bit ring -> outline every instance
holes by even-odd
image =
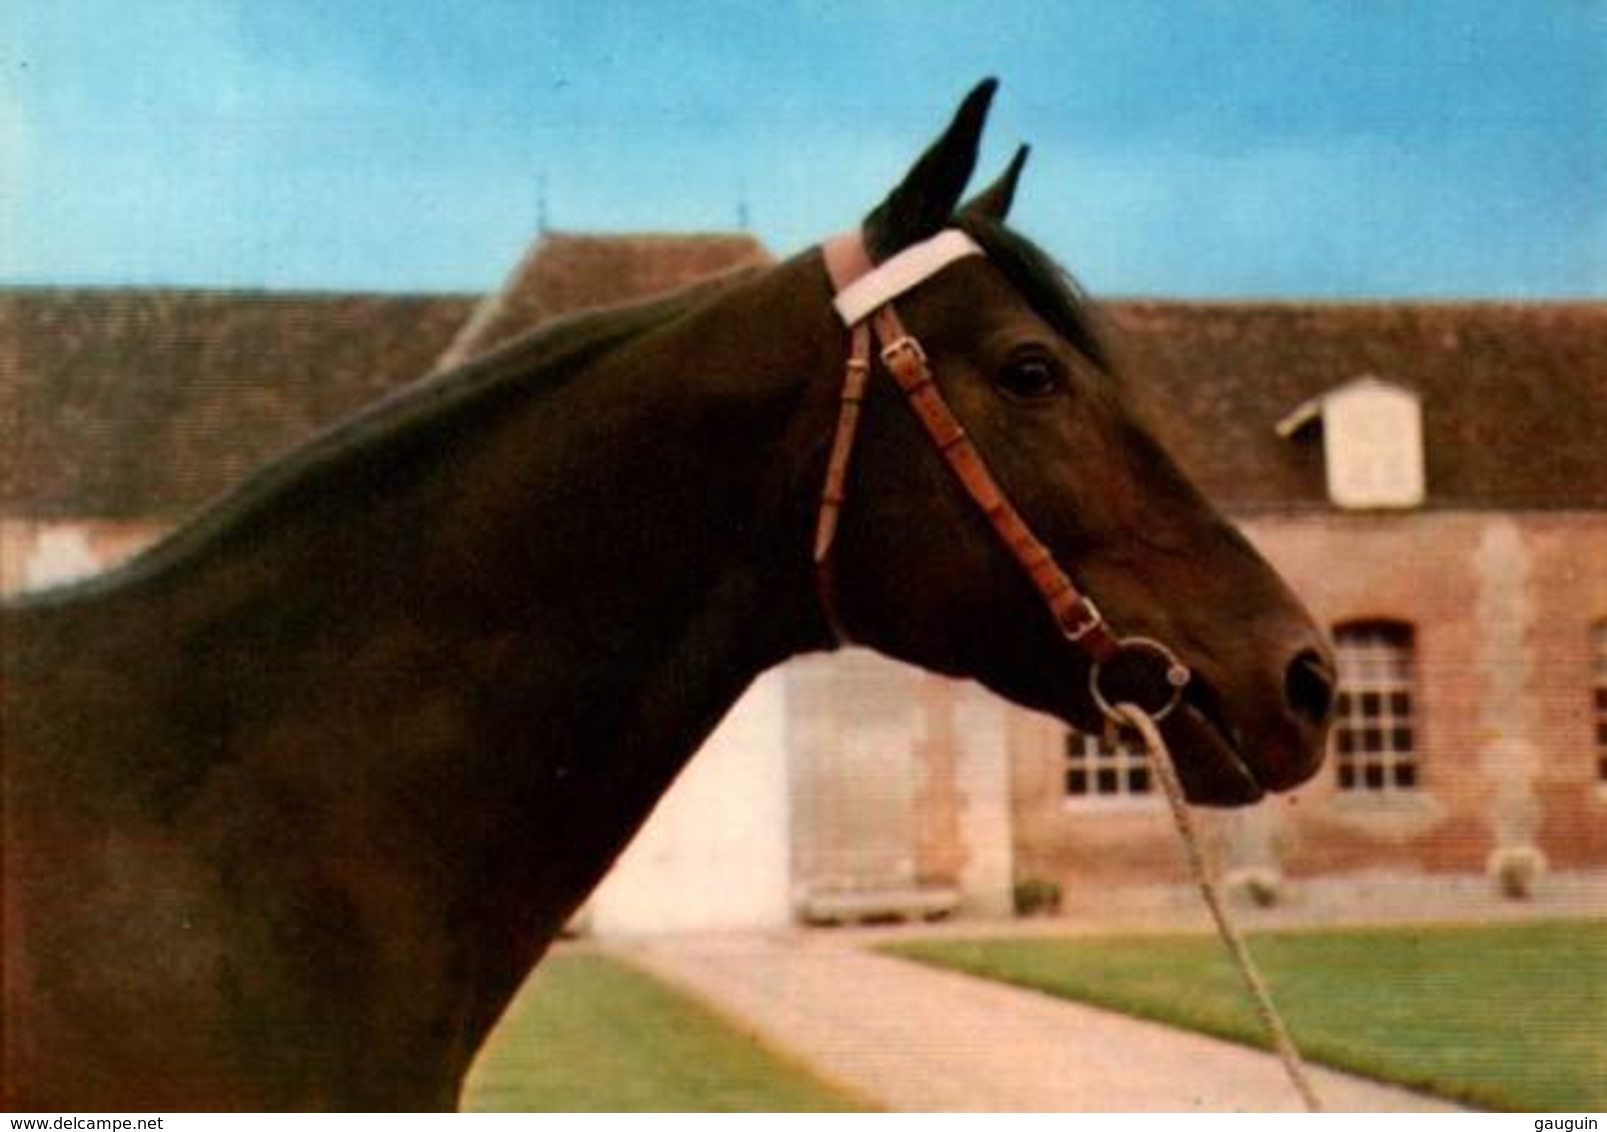
[[[1155,686],[1167,688],[1167,698],[1155,708],[1142,702],[1134,704],[1156,721],[1163,720],[1175,710],[1182,701],[1184,689],[1192,678],[1192,673],[1167,646],[1151,638],[1135,636],[1118,640],[1116,654],[1104,661],[1097,661],[1090,667],[1089,688],[1093,703],[1107,719],[1119,724],[1125,723],[1125,717],[1118,712],[1112,697],[1108,696],[1100,684],[1109,661],[1136,654],[1151,656],[1162,666],[1161,678]],[[1137,697],[1125,695],[1117,698],[1117,702],[1133,702]]]

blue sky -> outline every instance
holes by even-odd
[[[542,196],[551,226],[566,230],[700,230],[748,225],[779,255],[854,223],[891,185],[976,79],[994,73],[1003,80],[983,161],[990,172],[1024,139],[1035,147],[1015,220],[1100,294],[1198,296],[1539,298],[1607,295],[1607,4],[1597,0],[1086,2],[826,0],[753,3],[353,0],[7,0],[0,8],[0,281],[476,291],[496,284],[534,233]]]

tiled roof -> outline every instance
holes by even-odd
[[[1118,355],[1142,411],[1207,494],[1234,511],[1325,507],[1322,451],[1313,429],[1282,440],[1275,424],[1303,401],[1366,373],[1414,390],[1423,398],[1429,507],[1607,509],[1607,304],[1353,304],[1124,302],[1105,307]],[[7,437],[0,465],[0,510],[39,517],[174,517],[230,487],[255,467],[363,404],[426,373],[477,307],[469,296],[364,296],[135,290],[0,290],[0,425]],[[476,349],[573,305],[597,305],[669,287],[765,254],[748,237],[548,237],[516,276],[509,302],[480,323]]]
[[[700,279],[740,267],[774,262],[762,245],[750,235],[728,233],[600,235],[542,233],[500,289],[484,298],[444,352],[439,364],[443,369],[509,339],[557,315],[587,308],[601,307],[678,289]]]
[[[1306,400],[1366,374],[1415,391],[1422,400],[1428,506],[1454,508],[1607,509],[1607,303],[1324,304],[1132,302],[1108,306],[1120,363],[1161,440],[1214,499],[1234,511],[1326,505],[1320,430],[1306,430],[1287,440],[1275,435],[1276,423]]]
[[[173,517],[191,510],[323,426],[423,374],[473,306],[468,296],[420,297],[105,289],[0,289],[0,428],[6,437],[0,456],[0,512],[38,517]]]

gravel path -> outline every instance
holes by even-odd
[[[780,935],[683,936],[611,943],[607,949],[697,997],[771,1046],[799,1058],[823,1075],[894,1112],[1237,1111],[1299,1111],[1300,1101],[1273,1057],[1237,1045],[862,950],[846,933],[816,932]],[[1405,1091],[1317,1069],[1315,1084],[1329,1111],[1454,1111],[1453,1106]]]

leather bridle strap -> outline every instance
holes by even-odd
[[[818,512],[813,555],[820,604],[828,624],[839,643],[847,643],[850,638],[842,623],[837,606],[831,555],[842,510],[846,500],[846,482],[870,369],[869,357],[871,330],[868,323],[862,322],[851,327],[851,348],[839,401],[839,411]]]
[[[1095,661],[1105,661],[1114,656],[1119,647],[1097,607],[1077,587],[1005,495],[977,449],[937,387],[922,346],[907,331],[892,304],[879,307],[872,316],[875,333],[882,343],[881,359],[962,488],[982,512],[1001,541],[1027,575],[1067,639],[1075,643]]]
[[[1190,674],[1169,649],[1145,637],[1116,638],[1092,600],[1082,593],[1008,499],[937,386],[924,350],[903,324],[891,301],[957,260],[982,251],[966,234],[950,229],[895,256],[873,267],[857,232],[827,242],[822,252],[837,295],[835,306],[850,331],[850,350],[817,521],[814,557],[821,607],[839,642],[850,640],[837,608],[831,554],[846,497],[847,479],[871,366],[870,353],[874,338],[881,341],[880,359],[957,480],[1039,593],[1064,636],[1091,659],[1090,689],[1097,707],[1114,719],[1114,703],[1100,686],[1101,667],[1133,657],[1140,666],[1162,666],[1166,700],[1150,713],[1158,718],[1175,708]]]

